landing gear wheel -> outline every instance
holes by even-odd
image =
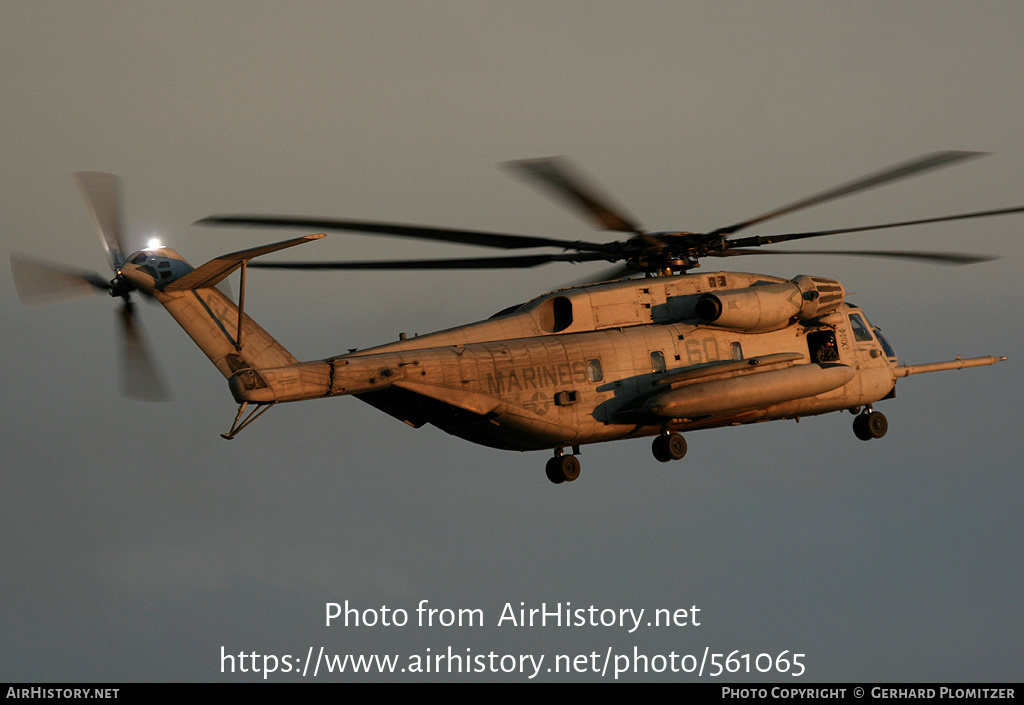
[[[867,430],[871,437],[877,439],[885,436],[888,429],[888,423],[886,418],[881,412],[871,412],[867,417]]]
[[[867,414],[858,414],[853,421],[853,430],[856,437],[864,442],[872,439],[867,427]]]
[[[545,472],[549,480],[556,484],[560,484],[564,482],[572,482],[578,478],[581,470],[581,465],[578,459],[572,455],[562,455],[551,458],[547,462],[545,468]]]
[[[560,459],[560,466],[563,477],[565,481],[570,482],[574,481],[579,477],[581,470],[581,465],[579,460],[573,455],[563,455]]]
[[[560,457],[552,457],[546,462],[545,471],[547,478],[553,483],[560,484],[566,479],[562,476],[560,466]]]
[[[871,411],[873,412],[859,414],[855,419],[853,423],[853,429],[857,438],[864,441],[881,438],[887,434],[888,424],[886,417],[882,413]]]
[[[656,459],[662,462],[668,462],[674,460],[678,460],[684,457],[687,451],[687,445],[685,439],[680,434],[674,433],[672,434],[658,436],[654,441],[652,447],[652,451]]]

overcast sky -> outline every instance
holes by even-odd
[[[546,656],[572,654],[804,653],[805,676],[753,673],[749,681],[1015,681],[1024,655],[1021,444],[1022,215],[832,238],[821,249],[950,249],[1001,255],[997,262],[959,268],[884,260],[814,256],[728,260],[728,266],[789,277],[805,273],[838,278],[910,364],[989,354],[1011,358],[995,367],[903,379],[896,399],[879,404],[891,426],[883,441],[859,442],[847,414],[688,434],[689,456],[668,466],[653,460],[648,439],[584,447],[580,481],[554,487],[543,476],[546,453],[510,453],[471,445],[430,427],[415,430],[350,397],[279,406],[232,442],[221,439],[236,411],[224,380],[160,307],[141,303],[138,310],[176,397],[164,405],[118,397],[115,302],[102,296],[38,310],[22,307],[9,274],[0,277],[2,389],[0,681],[225,680],[255,677],[221,672],[221,654],[400,654],[401,658],[444,653]],[[297,234],[193,227],[206,214],[254,211],[390,220],[596,241],[606,237],[495,167],[507,159],[568,154],[648,228],[703,231],[726,225],[903,160],[944,148],[993,152],[986,157],[758,226],[751,234],[860,225],[1024,204],[1023,4],[1016,2],[244,2],[0,2],[0,242],[3,248],[107,274],[102,251],[68,176],[76,170],[109,171],[125,178],[124,218],[137,244],[155,233],[193,262]],[[525,272],[384,274],[255,272],[249,276],[246,310],[300,359],[313,359],[471,321],[585,276],[602,265],[552,265]],[[524,604],[609,609],[700,608],[699,625],[660,628],[497,626],[503,606]],[[472,255],[479,250],[335,233],[289,257],[326,259]],[[406,627],[325,627],[325,603],[347,601],[363,609],[406,609]],[[429,629],[413,626],[421,599],[436,607],[480,609],[485,626]],[[441,677],[527,681],[519,671]],[[664,672],[629,678],[697,678]]]

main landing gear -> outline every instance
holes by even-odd
[[[853,423],[853,428],[855,436],[859,439],[865,441],[873,439],[881,438],[887,434],[888,424],[886,417],[882,413],[872,411],[870,407],[866,407],[864,411],[856,416]]]
[[[683,436],[677,433],[664,433],[653,440],[652,451],[656,459],[661,462],[668,462],[674,460],[678,460],[684,457],[687,451],[687,444]]]
[[[548,478],[552,483],[559,484],[565,482],[572,482],[578,478],[581,470],[581,466],[580,462],[575,455],[567,455],[563,454],[563,449],[560,448],[555,450],[555,455],[547,461],[545,471]],[[578,453],[578,448],[574,446],[574,450]]]

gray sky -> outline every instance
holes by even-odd
[[[787,277],[807,273],[838,278],[909,363],[991,354],[1010,356],[1001,366],[901,380],[897,400],[881,403],[891,427],[884,441],[858,442],[846,414],[690,434],[688,458],[669,467],[652,460],[648,439],[585,447],[580,481],[555,487],[543,477],[544,453],[510,453],[472,446],[430,427],[414,430],[351,398],[277,406],[232,443],[220,439],[236,411],[223,379],[159,306],[138,307],[176,399],[160,406],[118,397],[114,302],[101,296],[46,309],[23,309],[9,275],[0,277],[4,416],[0,507],[1,681],[215,680],[252,677],[220,674],[220,651],[304,656],[311,647],[333,653],[461,654],[600,654],[805,653],[805,678],[754,674],[750,681],[1018,681],[1024,648],[1021,600],[1021,307],[1022,218],[1017,216],[832,238],[820,248],[967,250],[1002,255],[1000,261],[957,269],[858,258],[778,257],[728,264]],[[104,272],[104,257],[68,176],[73,170],[106,170],[125,177],[125,221],[139,242],[156,232],[196,265],[225,252],[284,238],[282,233],[192,227],[205,214],[256,211],[390,220],[599,241],[580,220],[495,168],[504,159],[569,154],[649,228],[707,231],[915,156],[941,149],[982,150],[995,155],[790,216],[751,233],[852,226],[1024,204],[1022,3],[669,2],[3,2],[0,29],[0,241],[2,248]],[[299,358],[312,359],[474,320],[600,269],[552,265],[523,273],[329,274],[251,273],[246,309]],[[701,626],[642,629],[496,626],[506,602],[622,609],[701,608]],[[484,628],[324,627],[324,603],[348,601],[362,608],[480,608]],[[329,259],[474,255],[473,249],[333,233],[294,257]],[[453,678],[527,680],[517,673]]]

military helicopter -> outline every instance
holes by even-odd
[[[680,432],[850,410],[856,437],[864,441],[884,437],[889,423],[872,405],[894,397],[896,380],[915,374],[990,365],[1006,358],[990,356],[914,365],[900,364],[891,345],[860,308],[847,301],[844,285],[830,278],[802,275],[789,280],[767,275],[724,271],[690,273],[704,258],[767,254],[811,254],[807,251],[761,251],[758,247],[794,240],[1023,212],[1024,206],[885,224],[763,236],[733,237],[739,231],[798,210],[978,156],[975,152],[946,151],[923,156],[743,221],[705,233],[645,231],[561,157],[510,162],[507,166],[581,212],[596,228],[629,234],[628,239],[601,243],[391,223],[262,215],[211,216],[199,224],[351,231],[507,249],[557,248],[561,252],[474,258],[348,262],[250,262],[257,257],[325,237],[318,233],[226,254],[193,269],[176,251],[158,244],[125,256],[118,214],[118,180],[112,175],[86,171],[73,176],[116,276],[109,281],[95,274],[12,255],[12,268],[22,301],[33,304],[102,290],[123,300],[121,319],[127,357],[126,395],[149,400],[166,395],[139,336],[130,295],[136,291],[161,303],[221,372],[239,408],[226,438],[230,440],[277,403],[349,394],[416,428],[429,423],[456,437],[501,450],[552,450],[544,472],[554,484],[578,479],[581,445],[653,435],[653,455],[662,463],[683,458],[688,446]],[[246,268],[407,270],[411,269],[526,268],[549,262],[617,262],[594,281],[552,291],[473,323],[309,362],[300,362],[245,313]],[[911,251],[834,251],[821,254],[870,255],[966,265],[994,258],[969,254]],[[236,269],[241,271],[237,304],[217,286]]]

